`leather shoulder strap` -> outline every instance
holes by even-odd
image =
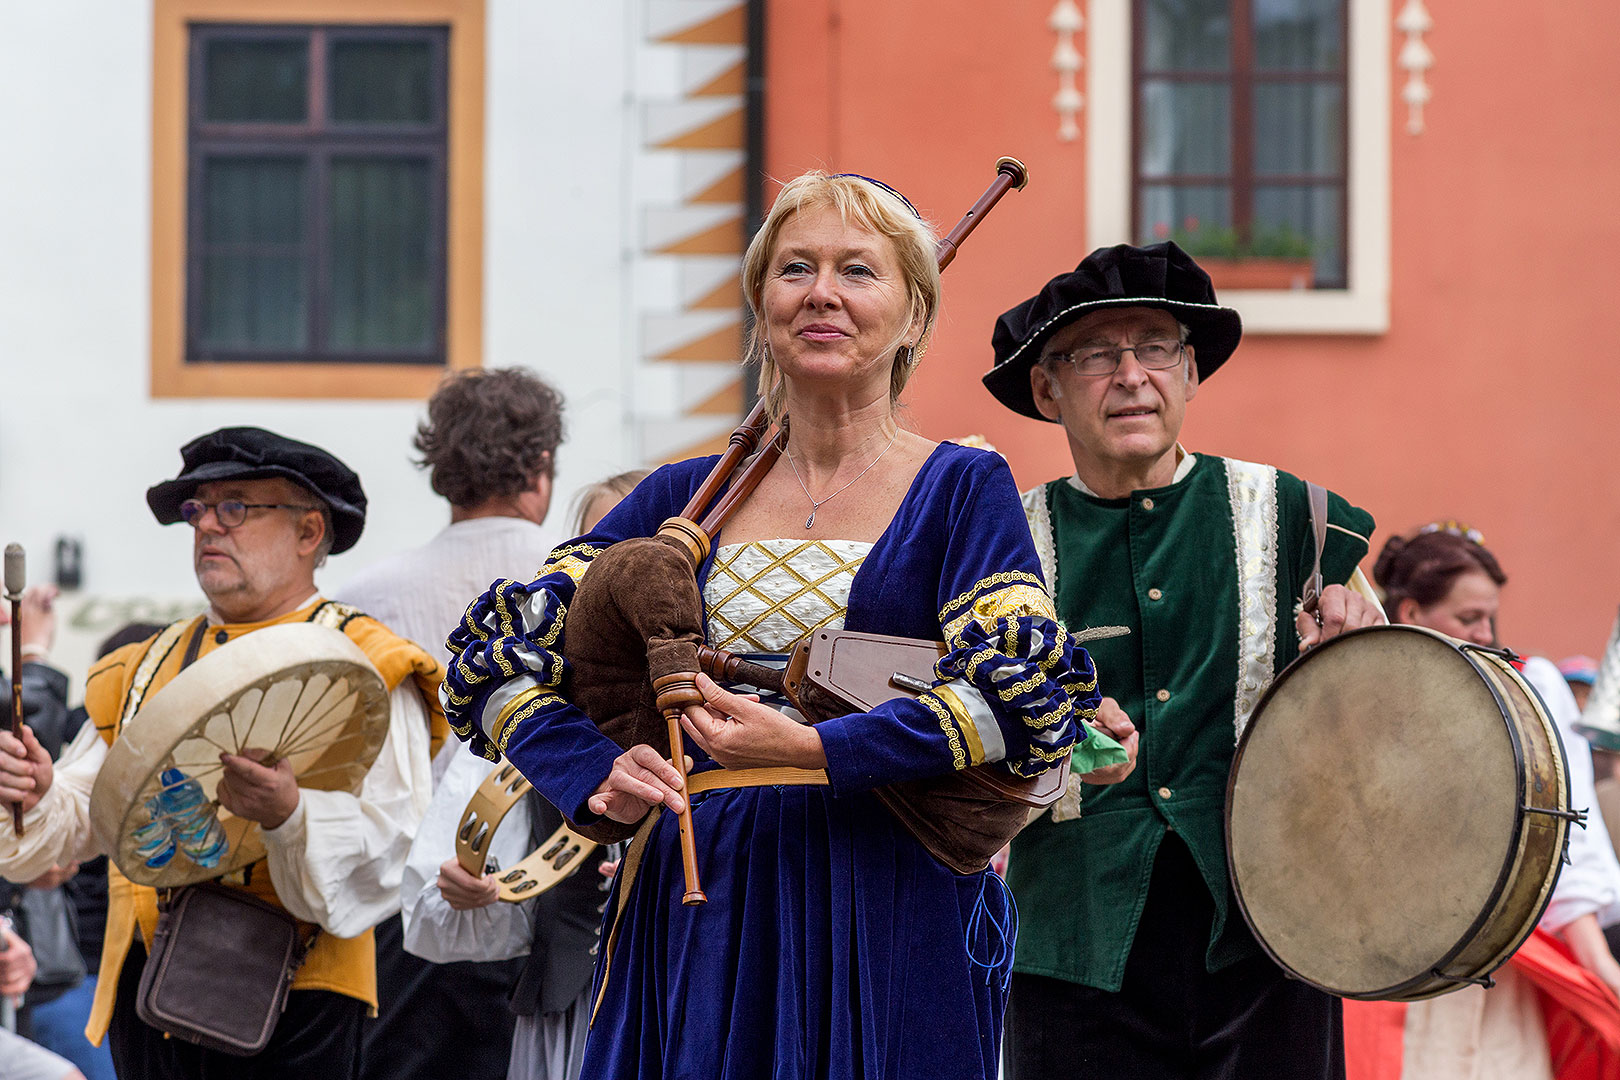
[[[1328,502],[1326,488],[1307,480],[1306,484],[1309,499],[1314,548],[1314,562],[1312,574],[1306,583],[1301,598],[1302,611],[1313,612],[1324,586],[1322,567],[1322,558],[1325,547],[1328,525]]]

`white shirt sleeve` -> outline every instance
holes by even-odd
[[[0,833],[0,876],[19,882],[33,881],[55,866],[84,861],[100,853],[90,819],[90,796],[100,768],[106,757],[107,747],[93,723],[86,722],[54,764],[52,785],[37,805],[24,816],[24,835],[19,838],[11,827],[9,811]]]
[[[279,828],[263,830],[272,882],[283,905],[291,913],[338,937],[354,937],[398,911],[400,882],[406,854],[431,795],[428,715],[414,680],[407,678],[390,694],[390,731],[358,794],[301,789],[298,806]]]
[[[1580,715],[1572,693],[1554,664],[1542,657],[1532,657],[1525,662],[1524,675],[1542,697],[1559,730],[1567,760],[1572,809],[1587,811],[1586,827],[1572,826],[1569,831],[1569,865],[1564,866],[1540,925],[1554,933],[1583,915],[1596,912],[1601,926],[1620,920],[1620,866],[1597,801],[1590,748],[1572,727]]]
[[[458,751],[451,757],[407,857],[401,893],[405,951],[435,963],[503,960],[527,954],[531,943],[531,904],[498,901],[478,910],[456,911],[445,901],[436,884],[440,864],[455,856],[455,831],[470,799],[482,781],[496,767],[457,743]],[[490,854],[501,867],[510,867],[526,856],[530,830],[527,799],[520,799],[506,815],[490,842]]]

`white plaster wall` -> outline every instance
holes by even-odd
[[[47,579],[53,538],[68,533],[85,541],[85,596],[194,597],[187,529],[158,527],[144,507],[144,489],[178,471],[178,447],[197,434],[232,423],[264,426],[329,448],[359,472],[372,503],[365,538],[323,571],[322,587],[331,588],[375,558],[425,541],[448,519],[446,510],[408,460],[419,402],[151,399],[149,389],[149,303],[151,4],[134,0],[55,0],[48,4],[8,4],[0,47],[0,130],[5,132],[0,191],[0,539],[28,546],[33,580]],[[532,366],[569,399],[569,440],[559,457],[558,494],[549,524],[562,534],[569,496],[580,486],[636,464],[626,389],[636,350],[631,271],[636,236],[630,177],[639,121],[630,79],[640,16],[632,0],[573,5],[489,0],[486,63],[485,364]]]

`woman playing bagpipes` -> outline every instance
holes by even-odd
[[[449,640],[458,657],[444,688],[454,726],[485,755],[502,752],[572,821],[636,824],[667,807],[631,849],[610,902],[584,1077],[994,1078],[1016,917],[1006,888],[991,870],[959,874],[929,854],[872,790],[990,763],[1014,777],[1037,775],[1065,758],[1099,707],[1092,663],[1056,622],[1009,469],[997,454],[925,439],[898,424],[896,400],[924,354],[940,304],[934,232],[899,193],[867,178],[810,173],[787,184],[745,255],[742,286],[756,319],[749,350],[773,418],[787,417],[785,448],[697,565],[708,645],[741,653],[782,653],[810,631],[829,627],[946,642],[930,690],[815,724],[697,676],[705,704],[686,708],[683,722],[694,781],[707,770],[776,766],[825,771],[825,783],[708,789],[691,797],[696,862],[708,903],[688,907],[677,818],[688,791],[663,752],[645,744],[622,749],[573,704],[562,638],[578,581],[608,544],[651,535],[698,491],[715,458],[661,467],[587,535],[554,551],[535,582],[497,581]]]

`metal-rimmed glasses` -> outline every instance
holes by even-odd
[[[1067,352],[1050,354],[1048,360],[1067,363],[1079,374],[1085,376],[1110,376],[1117,370],[1125,352],[1132,352],[1142,367],[1151,370],[1162,370],[1175,367],[1180,361],[1185,345],[1177,339],[1156,339],[1133,346],[1108,347],[1098,346],[1085,347]]]
[[[310,512],[319,508],[296,504],[254,504],[235,499],[222,500],[216,503],[209,503],[193,498],[182,501],[179,508],[181,519],[195,528],[209,509],[213,510],[220,525],[226,528],[232,528],[242,525],[250,509],[272,509],[281,508]]]

